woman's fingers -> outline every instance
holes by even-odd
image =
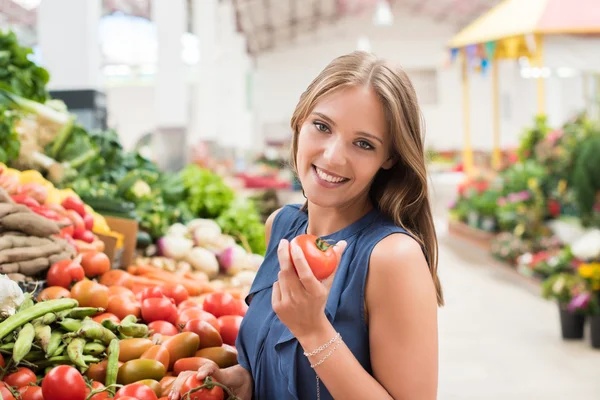
[[[317,295],[322,288],[320,283],[314,275],[306,260],[301,248],[297,245],[293,243],[291,250],[293,261],[299,280],[309,294]]]
[[[178,376],[171,387],[170,391],[168,395],[169,400],[180,400],[180,392],[183,385],[187,379],[195,374],[195,371],[182,371]]]

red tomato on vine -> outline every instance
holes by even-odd
[[[329,277],[334,271],[338,263],[337,256],[333,249],[333,246],[317,236],[308,234],[303,234],[294,238],[290,244],[290,256],[293,264],[293,259],[291,253],[291,246],[296,243],[302,250],[307,262],[313,273],[318,280],[323,280]]]

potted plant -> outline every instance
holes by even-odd
[[[589,314],[590,316],[590,324],[591,344],[593,348],[600,348],[600,310],[598,306],[600,299],[600,263],[596,262],[586,263],[579,265],[578,270],[579,276],[586,280],[590,289],[591,297],[589,301],[591,305]]]
[[[593,308],[597,308],[597,302],[593,300],[592,292],[587,282],[579,275],[564,272],[552,275],[542,282],[542,294],[545,299],[555,299],[558,305],[559,311],[562,339],[569,340],[583,339],[586,314],[593,312]]]

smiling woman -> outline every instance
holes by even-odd
[[[410,81],[402,70],[363,51],[336,58],[310,85],[302,95],[291,120],[293,132],[292,161],[307,198],[306,204],[286,206],[271,215],[266,224],[268,251],[246,300],[250,305],[240,328],[237,344],[239,365],[221,370],[215,365],[205,364],[198,373],[198,380],[210,375],[233,389],[241,399],[413,399],[434,400],[437,394],[437,306],[444,303],[437,272],[437,242],[429,202],[419,107]],[[332,243],[337,265],[332,275],[319,282],[313,271],[322,260],[294,238],[320,237],[319,243]]]

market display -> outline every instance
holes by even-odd
[[[50,99],[46,90],[49,74],[26,58],[32,51],[19,45],[13,33],[0,33],[0,206],[0,281],[2,305],[0,312],[0,393],[1,399],[92,400],[107,399],[166,399],[178,374],[196,370],[209,359],[223,368],[238,364],[235,339],[247,307],[244,300],[265,252],[263,219],[252,202],[240,196],[220,175],[192,164],[176,173],[165,173],[137,152],[124,150],[116,131],[87,132],[61,102]],[[228,389],[210,377],[200,383],[192,376],[186,378],[179,395],[191,399],[236,399]],[[135,227],[133,241],[123,224]],[[123,263],[125,253],[132,253],[131,262]]]
[[[600,231],[599,182],[596,173],[600,167],[597,155],[600,150],[600,124],[583,114],[558,129],[549,127],[544,117],[537,118],[533,127],[525,131],[517,153],[518,161],[506,167],[493,177],[474,176],[460,186],[458,200],[449,207],[452,217],[478,231],[486,231],[495,234],[489,248],[495,257],[513,266],[521,273],[542,282],[542,296],[556,300],[559,305],[563,338],[583,338],[585,316],[592,320],[592,345],[600,348]]]

